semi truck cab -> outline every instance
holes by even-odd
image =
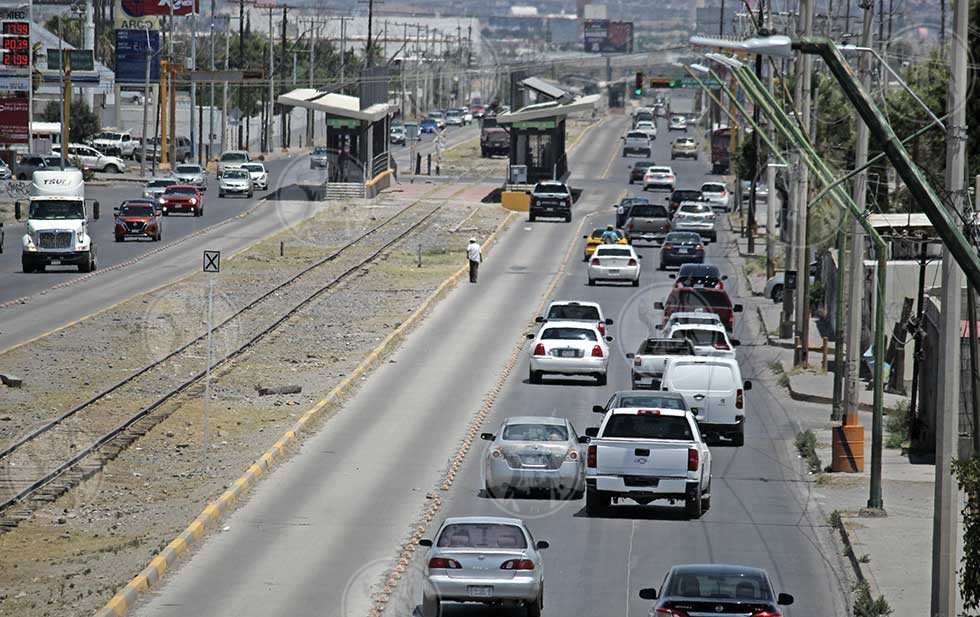
[[[88,220],[88,206],[84,194],[84,182],[80,170],[35,171],[32,178],[31,196],[27,205],[25,233],[22,237],[22,268],[24,273],[43,271],[49,265],[76,265],[81,272],[91,272],[97,268],[97,252],[95,243],[89,233]],[[22,203],[18,200],[15,204],[15,218],[20,221],[25,215]],[[96,200],[91,203],[93,220],[100,218],[100,205]]]

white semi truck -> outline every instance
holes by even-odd
[[[25,273],[45,270],[47,265],[77,265],[80,272],[91,272],[97,268],[97,252],[95,243],[89,232],[88,214],[84,191],[84,181],[80,170],[59,170],[39,171],[33,172],[31,194],[28,204],[26,232],[22,238],[22,268]],[[24,214],[21,201],[16,201],[15,206],[15,218],[20,221]],[[100,205],[95,200],[92,204],[92,216],[96,221],[100,217]]]

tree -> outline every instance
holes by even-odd
[[[88,106],[82,98],[75,98],[71,104],[69,124],[69,141],[77,143],[95,135],[100,129],[100,124],[98,116]],[[53,100],[48,102],[42,113],[43,120],[51,122],[61,122],[61,106],[64,102],[60,100]]]

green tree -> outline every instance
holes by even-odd
[[[100,124],[98,116],[88,106],[82,98],[72,99],[70,114],[69,127],[69,142],[81,142],[96,134],[100,129]],[[56,122],[61,122],[61,110],[62,100],[53,100],[48,102],[42,113],[43,121]]]
[[[82,47],[82,28],[81,19],[59,16],[53,16],[44,23],[44,27],[50,32],[57,36],[62,36],[67,43],[72,46],[78,48]]]

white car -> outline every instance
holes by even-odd
[[[677,130],[682,131],[687,131],[687,120],[685,116],[675,114],[670,117],[668,128],[669,132]]]
[[[459,108],[459,110],[462,115],[464,124],[467,125],[473,122],[473,113],[467,108]]]
[[[717,242],[717,232],[715,228],[716,217],[711,207],[704,203],[684,201],[680,203],[671,222],[671,231],[688,231],[697,233],[704,239],[709,239],[713,242]]]
[[[555,301],[550,304],[544,316],[539,316],[534,320],[538,323],[545,323],[549,321],[575,321],[595,324],[601,335],[606,336],[606,326],[614,323],[612,319],[605,317],[600,304],[594,302],[578,301]]]
[[[640,271],[639,261],[641,258],[631,245],[604,244],[597,246],[588,265],[588,284],[593,287],[597,281],[628,281],[635,287],[639,287]]]
[[[447,518],[436,532],[435,540],[421,539],[419,545],[430,548],[426,569],[426,583],[423,587],[421,617],[438,617],[444,613],[440,606],[444,602],[456,602],[498,604],[505,602],[523,605],[528,617],[540,617],[543,605],[544,587],[544,562],[539,551],[549,548],[549,542],[541,540],[535,541],[522,520],[514,518],[472,516]]]
[[[662,189],[674,191],[676,179],[674,173],[670,167],[664,166],[652,166],[646,171],[643,181],[643,190]]]
[[[220,178],[218,184],[219,198],[231,194],[243,195],[249,198],[253,197],[254,189],[252,178],[247,170],[239,168],[226,169]]]
[[[730,210],[730,194],[725,184],[716,182],[709,182],[703,184],[700,189],[705,200],[709,202],[712,207],[727,212]]]
[[[448,126],[464,126],[464,118],[462,114],[459,110],[448,110],[445,115],[445,124]]]
[[[721,319],[717,314],[707,311],[688,312],[674,312],[663,325],[658,324],[655,328],[662,330],[662,337],[670,337],[674,327],[685,324],[704,325],[714,325],[723,326]]]
[[[603,386],[607,384],[607,371],[609,356],[609,349],[605,342],[612,341],[611,337],[603,338],[596,326],[575,321],[554,321],[545,323],[536,335],[529,335],[532,339],[529,348],[529,382],[533,384],[541,383],[542,375],[588,375],[594,377],[598,385]]]
[[[194,164],[179,164],[174,168],[173,177],[180,183],[196,186],[205,192],[207,183],[206,176],[206,172],[200,165]]]
[[[252,181],[253,187],[258,190],[268,190],[269,186],[269,182],[268,173],[262,162],[250,162],[242,165],[241,168],[248,172]]]
[[[690,410],[705,435],[717,435],[731,438],[736,446],[744,445],[744,424],[746,420],[746,409],[744,393],[752,388],[752,381],[743,381],[738,362],[733,359],[691,356],[668,359],[661,383],[661,389],[682,394],[691,406]]]
[[[581,444],[587,443],[587,439],[579,437],[573,425],[566,418],[547,416],[517,416],[507,418],[496,433],[481,433],[481,439],[491,442],[484,456],[483,469],[484,488],[488,496],[496,498],[505,498],[516,492],[525,493],[542,490],[556,495],[560,498],[573,498],[584,491],[584,454],[581,450]]]
[[[771,299],[774,303],[779,303],[783,302],[783,298],[785,281],[785,271],[777,271],[772,278],[768,279],[762,296]],[[815,282],[817,273],[819,269],[819,261],[812,261],[809,265],[809,280],[811,285]]]
[[[127,169],[127,164],[118,156],[108,156],[93,148],[82,144],[69,144],[67,158],[81,168],[108,173],[124,173]],[[52,155],[60,157],[61,149],[58,145],[52,147]]]
[[[650,140],[655,140],[657,135],[657,129],[655,123],[651,121],[638,121],[632,130],[646,133]]]
[[[741,345],[738,339],[730,339],[724,326],[720,324],[715,325],[695,324],[679,324],[671,328],[670,338],[689,340],[695,348],[695,355],[700,356],[719,357],[732,359],[736,358],[735,346]]]
[[[243,164],[251,161],[251,157],[247,151],[239,151],[234,150],[224,152],[221,156],[217,164],[217,176],[220,178],[226,170],[240,168]]]

